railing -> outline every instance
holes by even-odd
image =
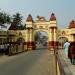
[[[10,30],[12,31],[8,32],[8,35],[16,35],[16,32],[14,30]]]
[[[7,32],[5,31],[0,31],[0,35],[7,36]]]
[[[55,50],[54,51],[55,57],[56,69],[56,75],[65,75],[65,73],[63,67],[59,58],[57,49]]]
[[[56,68],[56,75],[72,75],[72,74],[68,68],[68,67],[61,58],[61,57],[58,53],[58,49],[55,49],[54,52],[55,56]]]

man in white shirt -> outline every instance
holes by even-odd
[[[64,51],[67,58],[68,56],[68,49],[70,44],[67,40],[64,44]]]

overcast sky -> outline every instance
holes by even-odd
[[[4,11],[10,14],[11,15],[17,12],[20,12],[25,19],[26,20],[28,14],[32,14],[33,19],[35,20],[35,19],[37,15],[46,17],[46,18],[48,21],[50,17],[52,12],[55,13],[55,14],[57,18],[57,22],[58,26],[63,27],[67,27],[70,21],[73,19],[75,20],[75,0],[0,0],[0,5],[1,11]]]

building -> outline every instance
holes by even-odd
[[[68,28],[62,29],[58,29],[57,33],[58,31],[57,37],[58,35],[58,40],[56,41],[58,41],[63,44],[61,45],[63,46],[64,41],[69,40],[67,41],[71,42],[75,41],[75,21],[73,20],[69,23]]]
[[[13,25],[10,26],[8,32],[7,30],[8,43],[13,44],[14,44],[14,46],[18,45],[18,49],[27,49],[31,50],[32,49],[36,49],[36,47],[35,36],[37,32],[41,32],[42,31],[47,33],[48,37],[47,41],[47,45],[48,49],[52,48],[56,48],[58,45],[58,41],[59,43],[59,44],[63,45],[64,41],[67,40],[70,42],[75,41],[75,21],[71,21],[69,26],[67,27],[69,28],[63,29],[59,29],[59,27],[57,25],[57,21],[56,17],[54,13],[52,13],[49,20],[46,20],[45,17],[39,16],[38,15],[36,19],[35,22],[30,14],[29,14],[26,20],[26,28],[23,30],[16,30],[16,27]]]
[[[27,49],[35,49],[36,48],[35,39],[35,35],[38,31],[42,31],[47,33],[48,34],[48,38],[47,43],[48,48],[53,47],[55,47],[57,42],[56,38],[57,32],[56,34],[57,30],[57,23],[56,18],[54,14],[55,13],[52,13],[50,18],[48,22],[44,17],[37,16],[36,20],[34,21],[31,15],[29,14],[26,20],[26,29],[24,30],[16,30],[14,26],[11,25],[8,31],[9,41],[11,43],[15,43],[16,42],[17,43],[19,39],[24,41],[22,42],[21,40],[20,43],[23,43],[27,45]]]

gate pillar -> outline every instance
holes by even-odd
[[[35,42],[33,40],[33,28],[27,28],[28,32],[27,33],[28,37],[27,35],[28,38],[27,47],[28,50],[32,50],[35,49]]]

